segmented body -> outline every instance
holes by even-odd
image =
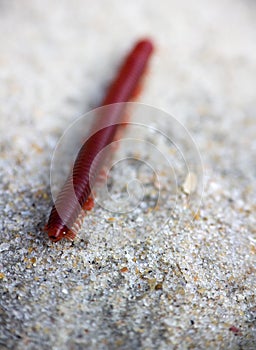
[[[114,104],[129,101],[137,89],[140,79],[144,72],[153,49],[152,43],[148,40],[142,40],[137,43],[125,61],[118,73],[116,78],[110,87],[104,100],[102,106],[111,104],[107,110],[103,112],[93,129],[93,134],[82,146],[74,164],[73,170],[67,179],[61,190],[51,211],[49,219],[46,228],[50,239],[56,242],[63,238],[74,239],[81,225],[84,214],[81,208],[88,210],[94,206],[90,196],[93,186],[102,167],[104,158],[104,149],[113,142],[118,128],[118,123],[122,123],[122,104]]]

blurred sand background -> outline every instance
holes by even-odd
[[[256,349],[256,306],[255,302],[256,242],[255,218],[256,200],[255,164],[256,108],[256,5],[254,1],[246,0],[187,1],[183,0],[137,1],[74,1],[0,0],[0,156],[0,349],[130,349]],[[200,212],[193,223],[185,227],[174,224],[145,239],[138,234],[134,239],[112,240],[113,234],[122,236],[122,228],[111,221],[108,213],[98,206],[90,213],[76,241],[52,244],[42,231],[51,207],[51,198],[49,182],[50,164],[54,148],[64,130],[80,115],[99,105],[108,84],[125,54],[140,36],[150,36],[157,46],[145,87],[138,101],[160,108],[173,115],[187,128],[198,146],[204,166],[204,193]],[[122,225],[128,229],[137,222],[141,231],[146,223],[123,217]],[[161,208],[162,221],[169,217],[168,203]],[[183,210],[178,201],[176,215]],[[120,177],[118,171],[114,176],[117,182]]]

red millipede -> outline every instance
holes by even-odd
[[[59,194],[51,211],[48,222],[45,228],[50,238],[54,243],[64,238],[73,241],[80,227],[82,222],[83,211],[80,209],[90,210],[93,206],[93,201],[90,196],[91,192],[103,163],[103,156],[99,156],[106,146],[110,145],[114,140],[118,127],[122,121],[122,104],[117,103],[129,101],[135,93],[139,82],[146,68],[150,56],[153,50],[153,46],[150,40],[146,39],[138,42],[132,50],[125,60],[118,73],[116,78],[110,86],[101,106],[111,105],[109,110],[102,115],[95,125],[96,132],[83,144],[74,163],[73,169],[64,184]]]

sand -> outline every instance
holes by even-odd
[[[256,349],[255,301],[256,243],[255,219],[256,199],[255,137],[256,11],[253,1],[138,1],[43,1],[0,1],[0,98],[0,129],[1,135],[0,180],[0,349],[68,349],[72,350],[83,349]],[[180,148],[185,143],[183,155],[198,166],[189,177],[176,149],[158,135],[151,135],[147,128],[138,134],[143,146],[118,148],[116,158],[126,155],[123,163],[111,172],[109,184],[113,198],[99,201],[86,217],[81,230],[73,243],[64,240],[56,244],[50,242],[43,230],[51,208],[50,168],[54,149],[64,131],[81,115],[98,106],[122,59],[137,39],[144,36],[152,37],[157,48],[138,101],[160,111],[153,123],[161,131],[167,125],[161,113],[171,116],[167,134],[173,136],[172,130],[176,120],[185,127],[181,129]],[[130,189],[138,203],[131,209],[120,213],[111,206],[111,200],[126,198],[126,183],[138,175],[140,182],[131,183]],[[145,145],[146,139],[171,159],[171,170],[155,156],[150,158]],[[201,198],[200,210],[186,205],[195,184],[195,180],[203,180],[204,192],[201,186],[195,202],[197,207]],[[156,169],[159,164],[159,180],[155,177],[150,167],[139,166],[140,156]],[[146,197],[139,197],[140,183],[144,184]],[[192,137],[198,149],[189,146]],[[63,158],[63,172],[68,166]],[[56,172],[62,176],[62,168]]]

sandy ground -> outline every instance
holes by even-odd
[[[255,136],[256,22],[256,4],[251,0],[185,1],[88,1],[0,1],[0,128],[1,132],[0,165],[0,228],[0,349],[130,349],[256,349],[256,306],[255,302],[256,242],[255,220],[256,198]],[[157,108],[174,117],[185,126],[196,143],[202,158],[204,173],[198,167],[196,177],[204,181],[204,192],[200,209],[194,221],[190,220],[196,209],[186,207],[187,196],[181,191],[185,173],[178,155],[160,136],[149,137],[149,141],[171,157],[177,177],[175,191],[168,192],[174,182],[157,157],[147,158],[153,168],[160,164],[161,199],[155,207],[158,186],[150,169],[138,168],[137,149],[127,148],[137,161],[126,161],[124,166],[112,170],[110,182],[114,197],[125,195],[124,184],[139,173],[140,181],[145,184],[147,194],[134,210],[123,213],[103,207],[99,202],[86,217],[84,224],[74,243],[64,241],[53,245],[42,230],[51,209],[50,167],[53,151],[62,133],[77,117],[99,105],[107,86],[124,56],[139,37],[147,35],[153,39],[157,48],[139,101]],[[196,150],[189,148],[184,156],[198,161]],[[164,118],[160,111],[154,125],[161,129]],[[172,133],[173,121],[172,117],[168,132]],[[189,137],[181,137],[180,142],[187,142]]]

